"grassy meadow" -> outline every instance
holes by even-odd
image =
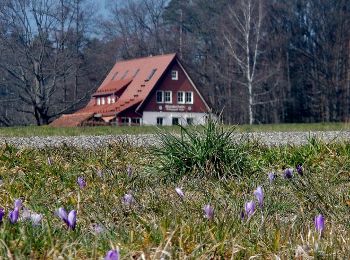
[[[247,259],[251,257],[262,259],[282,259],[314,257],[318,259],[350,258],[350,143],[338,143],[326,144],[312,138],[308,144],[300,147],[286,146],[269,148],[256,143],[243,143],[232,146],[226,144],[224,133],[216,132],[218,142],[208,139],[197,142],[202,136],[189,133],[188,143],[165,136],[162,148],[131,148],[127,143],[91,150],[65,147],[61,149],[47,148],[41,150],[19,149],[8,146],[0,148],[0,206],[6,210],[0,228],[0,255],[5,259],[102,259],[108,250],[118,249],[122,259]],[[77,224],[73,231],[56,215],[59,207],[77,211]],[[18,222],[11,224],[8,215],[13,208],[15,199],[21,199],[23,203]],[[23,216],[24,208],[42,215],[42,220],[35,224]],[[325,228],[321,232],[316,230],[313,219],[320,214],[325,218]],[[294,169],[292,178],[285,178],[284,169],[294,168],[299,164],[303,165],[302,176]],[[259,206],[254,192],[259,185],[264,191],[263,206]],[[254,213],[248,216],[244,209],[247,201],[253,201],[256,205]],[[213,215],[208,217],[203,210],[206,204],[214,209]],[[77,177],[82,177],[87,184],[80,187],[77,182]],[[274,172],[276,177],[273,181],[268,178],[268,172]],[[185,196],[179,196],[174,188],[181,188]],[[218,155],[220,150],[235,156]],[[132,200],[126,201],[125,194],[132,195]]]
[[[19,136],[67,136],[90,135],[108,135],[131,134],[152,134],[160,129],[162,130],[175,132],[178,131],[178,127],[174,126],[165,126],[161,127],[153,126],[117,126],[81,127],[67,127],[57,128],[49,126],[25,126],[21,127],[0,127],[0,136],[16,137]],[[314,123],[310,124],[298,123],[292,123],[290,124],[272,124],[250,125],[239,125],[235,126],[237,131],[242,132],[258,132],[279,131],[283,132],[294,131],[350,131],[350,123]],[[226,126],[226,128],[230,128],[232,126]]]

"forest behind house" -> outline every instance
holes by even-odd
[[[350,1],[346,0],[127,0],[107,0],[102,6],[91,0],[1,0],[0,8],[0,125],[5,126],[38,124],[47,124],[63,113],[70,113],[84,106],[116,61],[152,55],[157,55],[176,52],[214,112],[222,114],[224,122],[230,124],[251,124],[305,122],[331,122],[348,121],[350,114]]]

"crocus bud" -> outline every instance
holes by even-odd
[[[297,173],[302,176],[303,176],[303,168],[301,164],[298,164],[296,167]]]
[[[9,215],[9,219],[11,224],[15,224],[18,220],[19,216],[19,208],[16,207],[13,211],[10,211]]]
[[[68,225],[68,216],[66,210],[62,207],[60,207],[57,211],[57,213],[58,217],[62,220]]]
[[[35,226],[39,225],[42,219],[42,215],[37,213],[32,213],[30,216],[30,218],[34,226]]]
[[[180,189],[182,188],[177,188],[179,187],[175,188],[176,193],[183,199],[185,195],[184,194],[182,190]]]
[[[270,183],[271,183],[275,180],[276,176],[276,174],[272,172],[271,172],[269,173],[268,174],[268,178]]]
[[[293,177],[293,169],[291,168],[287,168],[286,170],[285,168],[284,174],[284,178],[289,179]]]
[[[72,229],[73,230],[75,229],[76,225],[76,216],[77,214],[75,210],[72,210],[68,215],[68,228]]]
[[[128,166],[127,169],[128,178],[129,177],[133,176],[132,175],[132,173],[133,171],[131,166]]]
[[[1,223],[5,214],[5,210],[2,208],[0,208],[0,223]]]
[[[325,221],[324,217],[320,214],[319,215],[315,217],[315,228],[317,232],[322,233],[325,227]]]
[[[134,203],[134,199],[132,195],[133,194],[128,194],[130,193],[126,194],[123,196],[123,203],[128,206],[132,205]]]
[[[259,186],[254,192],[254,194],[256,197],[258,201],[260,207],[262,208],[263,206],[264,195],[263,190],[261,186]]]
[[[20,199],[16,199],[14,203],[14,207],[19,209],[19,211],[22,207],[22,200]]]
[[[79,176],[81,177],[78,177],[77,182],[80,188],[82,189],[86,186],[86,182],[83,177]]]
[[[214,208],[208,204],[204,207],[205,218],[210,219],[212,219],[214,216]]]
[[[108,251],[104,259],[107,260],[119,260],[120,257],[119,252],[118,250],[112,250]]]
[[[101,178],[103,177],[103,173],[101,169],[98,169],[96,172],[97,176]]]
[[[250,202],[246,202],[245,205],[245,214],[248,218],[254,214],[255,210],[255,205],[254,201],[248,201]]]

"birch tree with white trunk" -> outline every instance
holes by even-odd
[[[249,124],[255,123],[254,106],[258,104],[256,97],[256,93],[255,88],[257,84],[257,70],[259,59],[261,52],[262,28],[264,19],[262,4],[262,0],[239,0],[234,6],[230,6],[228,10],[229,15],[228,19],[230,22],[224,27],[224,37],[227,47],[228,52],[233,58],[243,77],[243,80],[239,81],[238,83],[245,87],[248,93],[248,106]]]

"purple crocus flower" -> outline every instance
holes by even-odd
[[[297,173],[302,176],[303,176],[303,168],[301,164],[298,164],[296,167]]]
[[[0,223],[1,223],[5,214],[5,212],[3,208],[0,208]]]
[[[108,251],[104,259],[107,260],[119,260],[120,257],[119,250],[111,250],[109,251]]]
[[[268,175],[269,182],[272,183],[276,178],[276,174],[273,172],[269,172]]]
[[[133,194],[128,193],[124,195],[123,198],[123,203],[128,206],[132,205],[134,202],[135,201],[132,195]]]
[[[98,169],[96,173],[98,177],[102,178],[103,177],[103,173],[101,169]]]
[[[259,205],[262,209],[263,206],[264,196],[263,190],[261,186],[258,186],[256,190],[254,191],[254,195],[255,195],[258,201]]]
[[[176,193],[183,199],[185,195],[184,194],[182,190],[180,190],[182,189],[178,187],[176,188],[175,189]]]
[[[86,182],[83,177],[79,176],[77,179],[77,182],[80,188],[82,189],[86,186]]]
[[[52,163],[51,158],[49,156],[47,159],[48,165],[50,165],[51,167]]]
[[[77,212],[74,210],[72,210],[68,215],[68,227],[73,230],[75,229],[76,225],[76,218]]]
[[[214,216],[214,208],[208,204],[204,207],[205,218],[210,219],[212,219]]]
[[[127,169],[128,178],[129,177],[133,176],[132,175],[132,173],[133,171],[131,166],[128,166]]]
[[[15,207],[16,208],[12,211],[10,211],[9,215],[9,219],[11,224],[15,224],[18,220],[19,216],[19,208]]]
[[[246,202],[245,205],[245,216],[246,214],[248,218],[254,214],[255,210],[255,205],[254,201],[248,201],[250,202]]]
[[[291,168],[287,168],[286,170],[285,168],[284,174],[284,178],[289,179],[293,177],[293,169]]]
[[[58,209],[57,214],[66,224],[70,229],[74,230],[76,225],[76,211],[74,210],[70,211],[68,215],[66,211],[63,207],[62,207]]]
[[[30,216],[30,218],[34,226],[38,226],[40,223],[42,219],[42,215],[37,213],[32,213]]]
[[[19,209],[20,210],[21,209],[23,204],[22,205],[22,200],[20,199],[16,199],[14,203],[14,207]]]
[[[61,207],[57,210],[57,214],[61,220],[63,220],[68,226],[68,216],[66,210],[62,207]]]
[[[325,225],[325,221],[324,217],[320,214],[319,215],[315,217],[315,221],[314,222],[315,224],[315,228],[317,232],[322,233],[323,229],[324,231]]]

